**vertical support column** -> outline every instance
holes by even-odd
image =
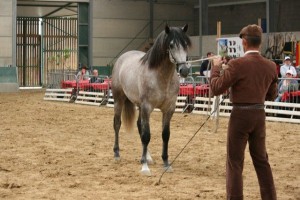
[[[213,109],[217,111],[215,112],[214,116],[216,120],[216,122],[214,132],[216,133],[218,129],[219,125],[219,117],[220,105],[219,107],[220,103],[220,96],[215,96],[214,101]],[[217,38],[218,40],[221,36],[221,21],[218,21],[217,24]],[[221,96],[222,98],[222,95]]]
[[[270,8],[269,4],[269,0],[266,0],[266,33],[268,34],[270,31],[270,12],[268,11],[270,11],[269,7]]]
[[[92,54],[93,46],[93,40],[92,42],[93,36],[93,22],[92,24],[93,18],[93,11],[92,7],[93,9],[94,0],[90,0],[89,7],[89,19],[88,23],[89,29],[89,34],[88,51],[88,57],[89,65],[92,66],[93,66],[93,58],[92,60],[93,56]]]
[[[27,19],[25,18],[23,18],[23,36],[22,40],[23,40],[22,44],[23,48],[22,55],[23,53],[22,58],[23,58],[22,61],[22,75],[23,73],[22,85],[25,86],[26,84],[26,65],[27,49],[27,40],[26,42],[27,34]]]
[[[46,78],[47,80],[47,75],[45,78],[44,71],[44,66],[45,68],[44,60],[45,56],[44,51],[44,19],[42,18],[40,18],[40,22],[39,20],[41,30],[40,35],[41,33],[40,38],[40,56],[41,72],[41,85],[42,85],[47,81],[43,80]]]
[[[154,0],[149,0],[149,7],[150,9],[149,14],[150,12],[149,21],[149,42],[152,42],[153,40],[153,19],[154,13],[153,15],[154,9]]]
[[[202,21],[203,34],[206,35],[208,35],[208,20],[209,22],[208,17],[208,0],[201,0],[202,5],[201,5]]]
[[[203,31],[202,24],[202,0],[199,0],[199,57],[202,57],[202,52],[203,54],[202,49],[202,35]]]
[[[89,4],[87,3],[78,3],[78,60],[79,64],[83,64],[87,66],[88,67],[90,63],[89,62],[89,17]]]
[[[221,36],[221,21],[218,21],[217,24],[217,38],[218,40]]]
[[[266,6],[267,28],[267,33],[272,32],[278,32],[277,24],[276,24],[278,21],[278,17],[276,13],[276,4],[275,0],[266,0]]]
[[[16,34],[17,36],[16,32],[17,16],[17,0],[12,0],[12,66],[15,67],[16,65]]]
[[[199,0],[199,56],[201,57],[203,53],[202,50],[202,43],[203,45],[202,39],[203,35],[207,35],[208,33],[208,1],[206,0]]]

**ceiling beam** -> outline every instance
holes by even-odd
[[[72,4],[72,2],[70,3],[68,3],[63,6],[62,6],[57,9],[56,9],[53,11],[43,16],[42,17],[42,18],[47,17],[65,8]]]
[[[245,1],[234,1],[230,2],[214,3],[208,4],[208,7],[218,7],[225,6],[240,5],[247,4],[260,3],[264,3],[268,0],[247,0]],[[199,8],[199,5],[197,5],[193,8]]]
[[[84,2],[88,3],[91,1],[89,0],[16,0],[19,2],[58,2],[62,3],[62,2],[64,3],[69,2],[76,3],[80,3]]]
[[[30,7],[60,7],[60,5],[56,4],[57,5],[51,4],[52,5],[48,4],[24,4],[20,3],[22,4],[17,4],[17,6]],[[77,8],[77,5],[69,5],[71,6],[67,6],[70,7]]]

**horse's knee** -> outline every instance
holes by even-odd
[[[142,143],[145,145],[148,145],[150,141],[151,137],[150,130],[149,126],[147,126],[143,128],[141,136]]]
[[[145,145],[148,145],[150,141],[151,138],[150,133],[151,132],[144,132],[141,136],[142,143]]]

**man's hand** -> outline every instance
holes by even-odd
[[[213,60],[213,65],[214,69],[216,67],[218,67],[220,70],[223,63],[221,56],[215,56],[215,58]]]

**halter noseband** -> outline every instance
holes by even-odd
[[[167,53],[170,53],[172,60],[170,60],[172,63],[178,66],[183,64],[187,64],[187,61],[181,62],[177,62],[172,52],[172,50],[171,52],[169,48],[167,51]]]

